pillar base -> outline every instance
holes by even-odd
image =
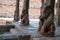
[[[29,19],[23,17],[22,19],[21,17],[21,24],[25,25],[29,25]]]
[[[50,37],[55,37],[55,32],[51,32],[47,33],[43,32],[39,32],[39,34],[43,35],[41,36]]]
[[[22,25],[29,25],[29,22],[23,23],[25,22],[21,22]]]

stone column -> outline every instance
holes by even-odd
[[[24,0],[24,4],[21,16],[21,23],[24,25],[29,25],[29,13],[28,15],[29,7],[29,0]]]
[[[60,0],[57,0],[56,7],[56,22],[57,26],[60,26]]]
[[[16,0],[16,8],[14,16],[14,21],[19,21],[19,0]]]
[[[50,1],[46,0],[42,0],[42,4],[41,11],[42,11],[40,16],[39,19],[40,19],[39,26],[39,30],[38,30],[40,34],[42,34],[46,36],[54,36],[55,30],[54,17],[54,10],[55,0],[48,0]]]

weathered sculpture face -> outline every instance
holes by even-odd
[[[40,33],[45,35],[46,36],[54,36],[55,30],[54,17],[54,10],[55,0],[48,0],[51,2],[50,5],[47,5],[43,4],[45,2],[42,2],[42,5],[44,7],[41,7],[41,11],[44,11],[40,13],[43,14],[41,15],[40,18],[41,23],[40,21],[39,31]],[[47,1],[46,1],[47,3],[49,2]],[[43,9],[45,10],[42,10]]]

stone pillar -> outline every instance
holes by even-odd
[[[29,0],[24,0],[24,4],[21,16],[21,23],[24,25],[29,25],[29,13],[28,15],[29,7]]]
[[[19,21],[19,0],[16,0],[16,8],[14,16],[14,21]]]
[[[57,0],[56,7],[56,22],[57,26],[60,26],[60,0]]]
[[[41,11],[42,11],[40,16],[39,19],[40,19],[39,26],[39,31],[38,29],[39,33],[40,33],[46,36],[54,36],[55,30],[54,17],[54,10],[55,0],[51,0],[47,1],[48,0],[42,0],[42,4]]]

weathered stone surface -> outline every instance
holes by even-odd
[[[38,24],[40,24],[39,28],[39,32],[44,35],[47,36],[54,36],[55,30],[54,17],[54,10],[55,0],[48,0],[50,1],[50,5],[46,5],[49,4],[47,0],[46,1],[47,4],[45,4],[45,0],[42,0],[42,3],[41,12],[42,10],[40,18],[40,23]]]

